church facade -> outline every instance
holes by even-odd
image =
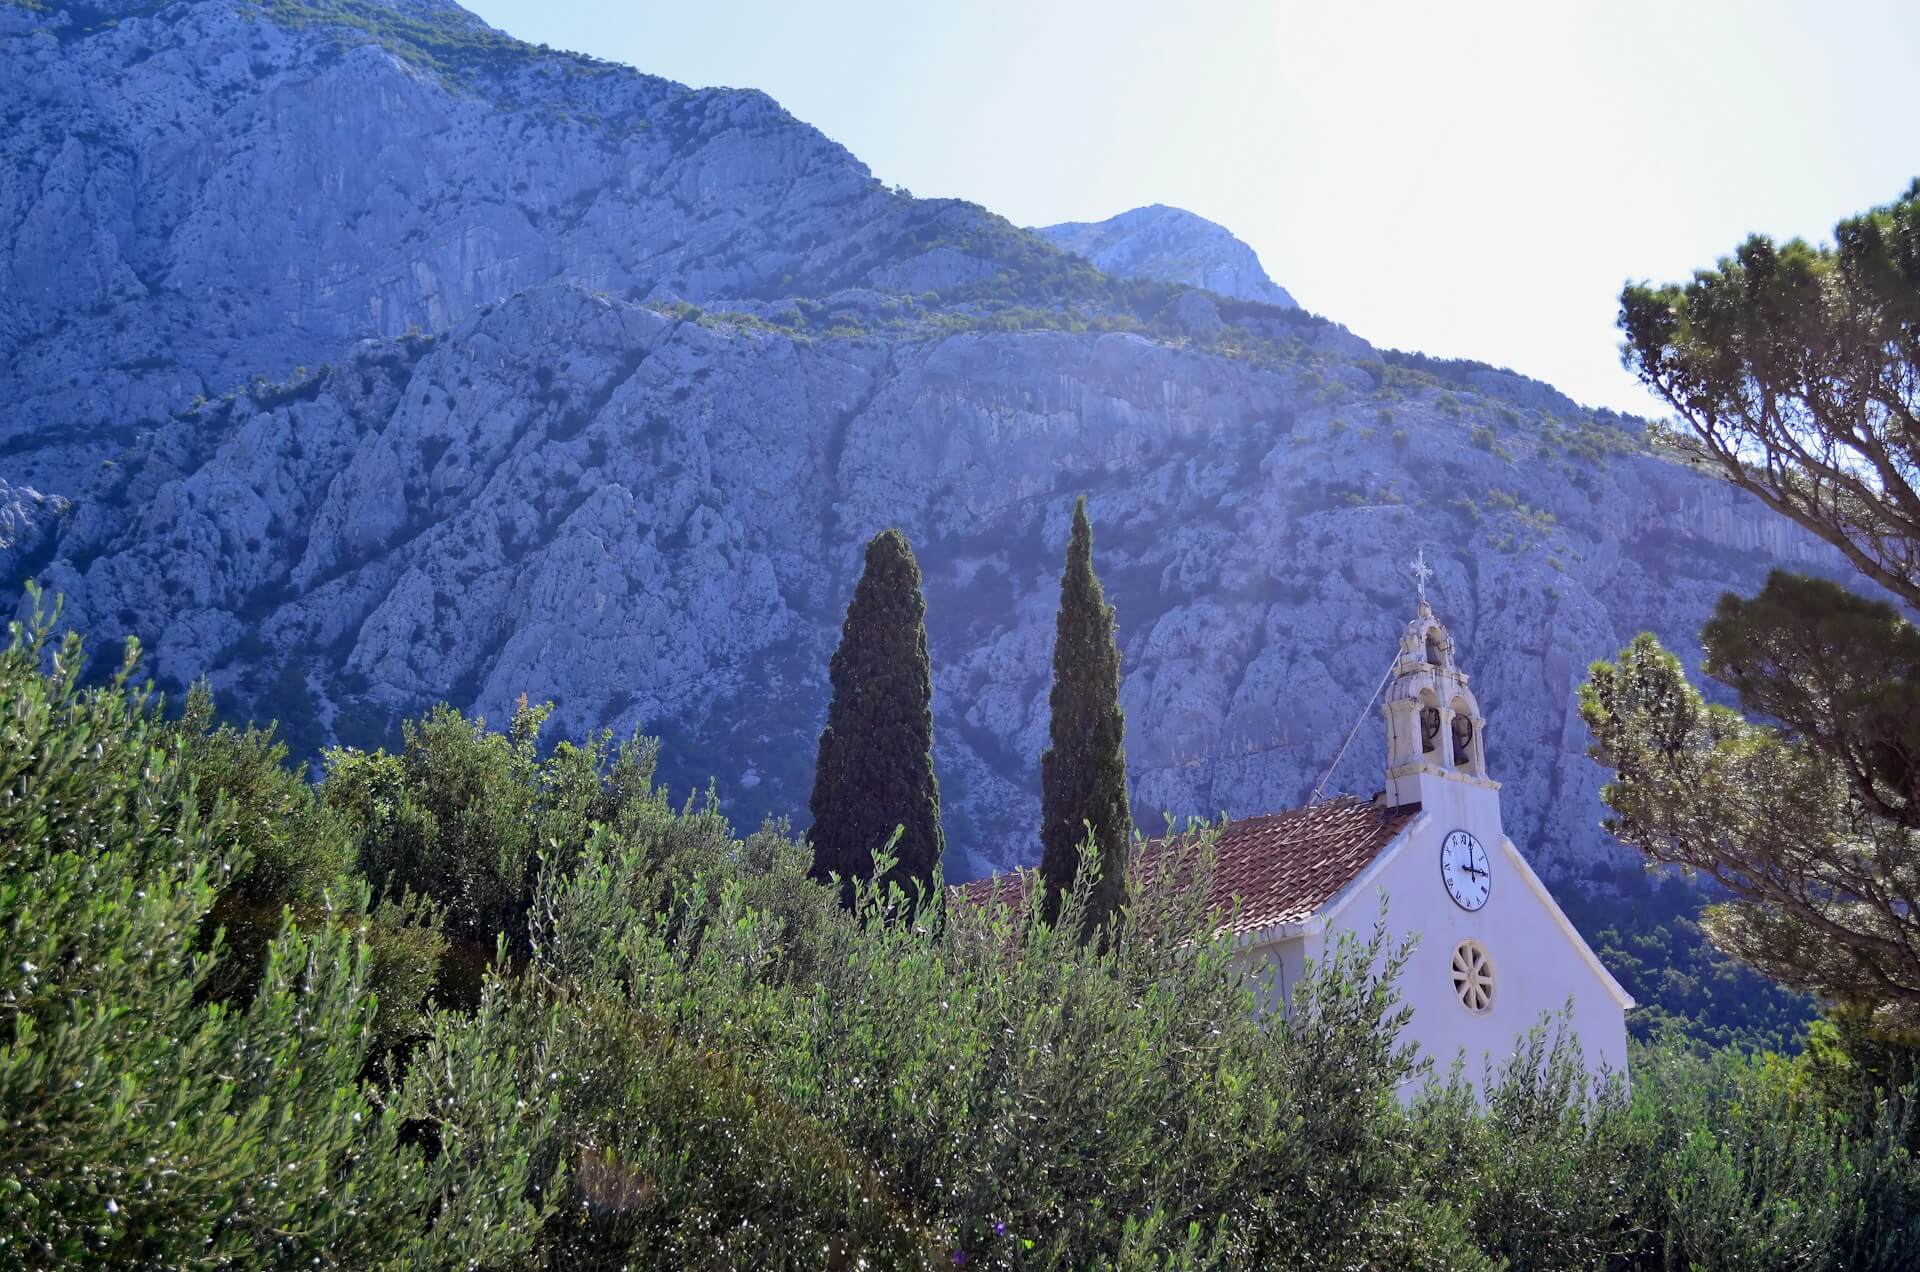
[[[1502,826],[1498,783],[1488,775],[1482,712],[1446,630],[1424,601],[1405,631],[1386,686],[1386,790],[1373,801],[1339,801],[1229,824],[1219,845],[1221,882],[1251,919],[1235,923],[1267,1009],[1282,1009],[1308,962],[1320,958],[1343,932],[1364,940],[1380,917],[1383,894],[1390,939],[1416,942],[1397,986],[1412,1014],[1404,1030],[1443,1078],[1456,1056],[1465,1056],[1466,1076],[1477,1083],[1512,1054],[1522,1035],[1549,1015],[1566,1011],[1590,1071],[1626,1072],[1626,1011],[1636,1005],[1578,933]]]
[[[1347,932],[1364,943],[1383,914],[1392,943],[1414,942],[1396,987],[1411,1013],[1402,1036],[1434,1062],[1434,1075],[1443,1081],[1457,1056],[1465,1058],[1464,1076],[1477,1085],[1503,1064],[1529,1029],[1566,1010],[1589,1070],[1624,1074],[1627,1063],[1625,1013],[1635,1002],[1605,969],[1503,829],[1498,784],[1487,771],[1483,715],[1447,632],[1423,599],[1403,635],[1385,686],[1386,762],[1384,791],[1372,800],[1341,798],[1282,812],[1230,821],[1220,833],[1211,887],[1215,906],[1230,922],[1263,1011],[1284,1011],[1301,976]],[[1013,875],[962,885],[960,900],[978,902],[1017,895]],[[1146,846],[1147,867],[1167,843]]]

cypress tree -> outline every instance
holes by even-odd
[[[1101,868],[1099,884],[1089,902],[1087,920],[1090,928],[1104,922],[1122,904],[1132,829],[1126,781],[1123,714],[1118,700],[1119,664],[1113,607],[1107,604],[1092,565],[1092,534],[1084,495],[1077,501],[1062,579],[1050,699],[1050,744],[1042,759],[1043,810],[1041,867],[1049,919],[1058,914],[1060,892],[1072,884],[1090,827]]]
[[[932,765],[931,683],[919,569],[909,544],[899,530],[887,529],[868,542],[862,576],[847,611],[841,642],[830,663],[831,702],[819,745],[809,838],[814,851],[812,877],[870,878],[873,855],[900,827],[896,865],[886,879],[907,888],[931,878],[943,850],[937,782]]]

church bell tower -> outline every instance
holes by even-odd
[[[1498,822],[1498,784],[1487,776],[1483,717],[1467,676],[1456,664],[1454,642],[1425,599],[1425,579],[1430,573],[1422,556],[1414,567],[1421,586],[1416,616],[1405,625],[1383,706],[1387,729],[1387,805],[1397,807],[1417,803],[1437,811],[1452,809]]]

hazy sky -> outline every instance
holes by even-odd
[[[1022,224],[1095,219],[1153,201],[1178,205],[1220,222],[1256,248],[1270,275],[1304,304],[1381,345],[1484,360],[1542,377],[1586,402],[1645,413],[1659,409],[1618,364],[1614,301],[1625,278],[1678,278],[1729,250],[1750,230],[1826,239],[1837,218],[1898,197],[1920,167],[1920,2],[1786,3],[1763,0],[1611,0],[1607,3],[1257,3],[1252,0],[1044,0],[590,3],[580,0],[466,0],[487,21],[521,38],[590,53],[690,84],[758,87],[850,149],[881,179],[924,195],[968,197]]]

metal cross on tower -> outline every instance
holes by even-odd
[[[1416,559],[1411,568],[1416,581],[1419,600],[1422,604],[1426,604],[1426,584],[1435,572],[1424,560],[1424,545],[1417,553]]]

